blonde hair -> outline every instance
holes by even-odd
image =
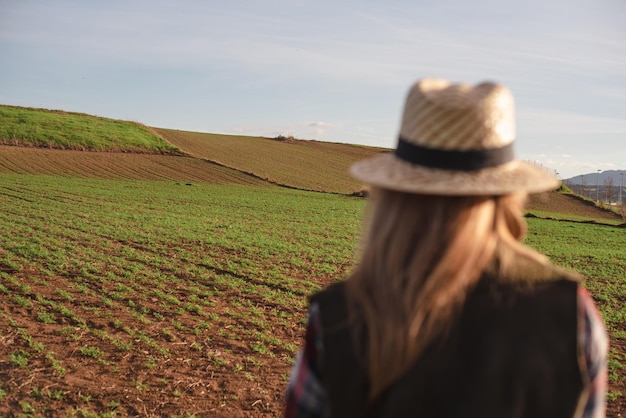
[[[380,393],[390,384],[408,370],[429,343],[444,335],[454,321],[455,314],[461,306],[470,287],[476,283],[488,262],[493,258],[497,245],[506,244],[527,256],[534,257],[533,252],[524,248],[519,242],[526,231],[522,211],[525,194],[498,196],[441,196],[419,195],[381,189],[374,190],[370,202],[369,224],[365,233],[360,261],[347,281],[347,297],[353,318],[363,322],[367,330],[367,364],[370,380],[370,400]]]

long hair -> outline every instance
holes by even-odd
[[[370,381],[370,399],[374,398],[413,364],[429,343],[446,334],[455,319],[455,314],[463,304],[467,291],[476,283],[487,264],[493,258],[497,246],[503,244],[528,257],[536,257],[519,242],[527,230],[522,211],[525,194],[498,196],[436,196],[411,194],[381,189],[374,190],[370,199],[369,214],[365,216],[369,221],[364,234],[360,260],[347,282],[347,297],[353,318],[363,322],[367,330],[367,364]]]

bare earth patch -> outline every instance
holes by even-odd
[[[90,314],[84,307],[107,309],[101,299],[85,296],[70,308],[81,318],[87,318],[88,331],[70,318],[55,314],[54,324],[45,324],[36,320],[36,311],[42,310],[34,299],[27,308],[8,303],[7,312],[11,318],[19,318],[17,323],[9,323],[6,317],[0,316],[0,374],[1,388],[7,392],[0,404],[0,416],[12,416],[27,411],[26,402],[33,411],[44,412],[45,417],[80,416],[80,411],[96,411],[117,416],[167,417],[174,416],[221,417],[278,416],[282,408],[282,401],[293,352],[281,347],[253,349],[259,342],[254,335],[241,332],[241,319],[250,316],[244,307],[238,309],[224,301],[249,299],[250,295],[239,294],[229,287],[219,298],[215,298],[214,312],[230,312],[230,316],[222,315],[218,324],[192,338],[173,329],[164,338],[163,329],[169,326],[168,321],[140,327],[142,334],[158,342],[160,350],[167,350],[167,355],[156,355],[153,347],[145,346],[137,335],[132,336],[118,324],[136,324],[138,318],[123,308],[107,320]],[[19,282],[29,283],[32,293],[40,300],[64,302],[58,291],[69,285],[65,280],[52,281],[48,276],[44,285],[38,285],[35,270],[14,273]],[[18,367],[6,354],[32,350],[23,335],[31,335],[46,351],[28,357],[28,364]],[[299,344],[302,332],[301,327],[289,328],[276,324],[269,332],[279,340]],[[177,321],[181,327],[190,327],[192,322],[185,319],[190,315],[179,315]],[[276,308],[258,297],[257,308],[262,310]],[[143,305],[148,309],[160,310],[155,300],[148,299]],[[53,367],[49,355],[63,361],[63,370]],[[182,290],[176,296],[181,299],[189,295]],[[133,344],[133,349],[124,350],[124,344]],[[97,347],[97,351],[89,351],[89,347]],[[98,336],[99,332],[106,335],[105,339]],[[249,322],[246,327],[255,328]]]
[[[244,173],[193,157],[151,154],[100,152],[47,149],[0,145],[0,173],[29,174],[86,177],[122,180],[128,179],[164,181],[196,182],[220,184],[266,185],[267,182]]]
[[[564,219],[572,215],[578,217],[590,219],[622,220],[621,216],[608,210],[597,207],[591,202],[585,201],[574,195],[563,194],[554,192],[535,194],[530,196],[527,206],[527,210],[532,213],[534,211],[542,211],[563,214]]]

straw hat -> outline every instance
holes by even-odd
[[[521,191],[532,193],[553,190],[559,187],[560,181],[548,171],[515,159],[512,147],[515,139],[514,100],[509,90],[497,84],[487,82],[474,86],[454,84],[442,79],[422,79],[409,90],[405,105],[397,148],[394,153],[388,153],[355,163],[349,171],[355,178],[378,187],[412,193],[443,195],[498,195]]]

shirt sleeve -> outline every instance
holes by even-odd
[[[603,320],[587,290],[580,285],[578,294],[579,318],[584,319],[579,322],[579,337],[584,357],[584,362],[588,374],[589,388],[589,397],[583,414],[583,418],[598,418],[605,417],[606,401],[606,394],[608,382],[608,337]]]
[[[297,355],[291,371],[286,397],[285,418],[324,418],[328,416],[327,409],[327,396],[322,384],[319,364],[322,351],[322,341],[320,329],[319,307],[315,303],[310,306],[304,346]]]

